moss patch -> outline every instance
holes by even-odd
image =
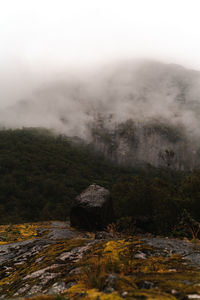
[[[6,295],[7,298],[12,297],[21,289],[22,290],[26,285],[30,288],[37,286],[42,285],[42,291],[49,291],[53,284],[62,281],[66,286],[71,287],[61,292],[60,295],[39,295],[28,299],[31,300],[74,300],[78,299],[89,300],[96,300],[149,299],[165,300],[186,299],[188,295],[200,294],[200,269],[191,266],[182,256],[176,254],[170,255],[170,253],[163,250],[154,248],[146,244],[137,237],[133,236],[109,240],[105,240],[97,241],[88,248],[88,250],[81,259],[78,250],[86,246],[89,242],[93,241],[93,236],[88,235],[88,239],[81,237],[81,233],[77,237],[69,240],[55,240],[43,245],[39,250],[32,255],[28,256],[25,261],[18,265],[10,263],[6,264],[7,270],[3,264],[0,270],[0,295]],[[38,228],[41,228],[42,224],[36,223],[32,224],[15,225],[18,230],[17,236],[19,240],[38,237]],[[43,283],[43,279],[40,275],[42,271],[50,267],[47,271],[54,276],[48,281]],[[19,296],[24,296],[28,293],[25,289]],[[48,230],[49,223],[44,223],[44,228]],[[61,259],[66,254],[71,256],[71,258]],[[1,227],[2,232],[6,231],[6,227]],[[15,227],[13,225],[11,233],[13,233]],[[15,238],[10,238],[10,243]],[[39,276],[34,275],[38,272]],[[36,231],[36,235],[32,234]]]
[[[7,275],[3,268],[0,272],[0,285],[2,289],[3,293],[10,297],[22,287],[26,284],[31,286],[40,284],[40,278],[38,277],[30,276],[35,272],[47,268],[53,265],[56,265],[54,269],[50,271],[54,274],[54,272],[58,274],[57,279],[65,277],[71,266],[72,265],[68,264],[69,269],[64,263],[60,261],[59,257],[63,252],[67,252],[77,247],[83,246],[87,241],[83,239],[73,239],[69,240],[64,240],[58,241],[54,244],[50,245],[46,247],[41,251],[35,255],[31,256],[26,262],[20,265],[15,265],[12,272]],[[50,286],[54,281],[49,281],[46,287]],[[39,258],[39,263],[37,262]]]
[[[158,255],[158,251],[143,243],[135,238],[124,240],[114,240],[106,242],[100,242],[93,247],[90,252],[82,260],[79,264],[84,270],[81,275],[78,275],[76,279],[77,284],[67,290],[65,294],[71,299],[97,299],[124,299],[123,293],[125,293],[127,299],[183,299],[189,294],[200,294],[200,273],[198,269],[190,267],[184,264],[181,256],[176,255],[166,256]],[[114,291],[109,294],[105,293],[107,282],[108,274],[115,274],[117,279],[112,287]],[[145,253],[146,258],[138,258],[137,253]]]
[[[0,225],[0,236],[2,240],[0,241],[0,245],[9,244],[15,242],[19,242],[30,239],[38,237],[41,237],[41,233],[40,235],[39,230],[41,228],[46,229],[47,232],[50,227],[50,224],[46,222],[47,223],[43,222],[44,223],[31,223],[33,224],[27,223],[14,225],[10,224],[11,225]],[[43,234],[43,236],[45,232],[44,230]]]

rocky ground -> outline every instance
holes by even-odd
[[[0,226],[0,299],[21,299],[28,298],[36,300],[43,299],[56,300],[73,299],[91,299],[108,300],[117,299],[200,299],[200,246],[198,242],[194,243],[182,240],[147,236],[123,236],[116,235],[112,238],[110,234],[102,233],[94,234],[86,232],[79,232],[70,227],[68,223],[60,222],[45,222],[39,223],[8,226]]]

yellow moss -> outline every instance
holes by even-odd
[[[112,240],[108,242],[107,242],[104,249],[104,255],[112,257],[113,260],[119,260],[119,256],[122,252],[126,251],[126,247],[131,244],[129,243],[131,242],[126,242],[123,240]]]
[[[29,258],[24,264],[13,267],[16,268],[9,274],[5,275],[2,269],[2,275],[0,271],[1,280],[0,281],[0,285],[3,289],[3,293],[11,297],[19,288],[24,279],[23,278],[32,273],[39,270],[47,267],[53,264],[55,264],[55,260],[58,258],[61,253],[69,251],[76,247],[83,246],[87,240],[83,239],[74,239],[68,240],[62,240],[58,241],[57,240],[55,244],[51,244],[45,248],[37,254]],[[66,265],[61,264],[58,270],[60,278],[66,277]],[[29,284],[38,284],[34,280],[29,282]],[[41,260],[39,264],[35,262],[39,257]],[[22,230],[24,230],[24,226],[21,226]]]
[[[124,299],[117,293],[119,292],[115,292],[108,294],[106,294],[95,289],[90,289],[92,290],[87,290],[87,294],[89,299],[94,300],[98,299],[101,300],[120,300]]]
[[[115,292],[108,294],[103,293],[96,289],[87,289],[87,287],[82,283],[78,283],[67,290],[67,295],[69,295],[70,299],[73,299],[75,295],[79,295],[81,298],[82,299],[86,299],[97,300],[95,299],[104,300],[119,300],[123,299],[119,294],[118,292]]]
[[[24,225],[20,225],[19,228],[20,233],[21,237],[25,237],[23,238],[30,237],[37,236],[36,226],[32,224],[22,224]]]
[[[69,294],[70,293],[80,293],[86,290],[86,288],[84,284],[83,283],[79,283],[75,285],[74,285],[67,290]]]
[[[174,289],[175,290],[180,294],[186,295],[189,294],[195,293],[200,294],[200,288],[199,284],[200,280],[200,276],[199,271],[191,271],[193,270],[187,271],[187,269],[185,273],[181,273],[175,274],[169,277],[170,276],[165,276],[165,280],[160,280],[159,285],[159,287],[163,290],[169,291]]]
[[[149,256],[145,259],[139,259],[134,257],[138,250],[153,254],[154,250],[136,240],[132,241],[128,240],[112,240],[107,242],[100,242],[94,246],[90,253],[83,258],[82,267],[86,268],[81,275],[78,275],[76,279],[77,283],[69,292],[70,299],[80,299],[78,298],[73,298],[76,293],[82,293],[81,296],[83,299],[93,299],[92,295],[98,296],[98,299],[108,299],[103,297],[103,295],[108,296],[101,291],[105,285],[108,274],[113,273],[117,273],[118,278],[113,289],[117,290],[116,296],[121,297],[120,294],[124,291],[128,291],[128,297],[137,298],[166,300],[171,299],[177,299],[170,293],[174,288],[180,295],[184,296],[190,293],[198,293],[200,289],[200,286],[196,285],[188,285],[186,281],[190,281],[194,283],[200,281],[200,272],[194,268],[182,264],[181,256],[177,255],[173,255],[169,257],[157,256]],[[157,288],[145,289],[139,289],[139,282],[150,281]],[[84,293],[87,293],[87,298],[85,298]]]
[[[29,239],[36,238],[38,235],[38,229],[41,228],[45,229],[46,227],[47,231],[50,226],[49,223],[45,222],[41,223],[34,223],[30,224],[28,223],[13,225],[0,225],[0,235],[2,236],[3,240],[4,241],[0,241],[0,245],[8,244],[10,243],[23,241]]]
[[[200,293],[200,271],[193,267],[184,264],[180,255],[173,255],[169,257],[157,256],[158,252],[156,252],[149,246],[148,246],[133,237],[125,240],[123,239],[96,242],[80,261],[73,263],[73,268],[80,268],[82,272],[71,275],[66,270],[66,265],[61,265],[59,271],[59,279],[62,279],[65,283],[72,282],[76,282],[76,284],[61,294],[72,300],[82,299],[85,300],[119,300],[123,299],[122,292],[127,291],[127,299],[171,300],[177,299],[170,291],[176,290],[179,299],[184,299],[189,294]],[[44,268],[54,263],[59,257],[61,253],[69,251],[75,247],[83,246],[88,241],[75,238],[70,240],[57,241],[44,249],[38,254],[30,258],[28,262],[21,266],[17,266],[15,271],[0,281],[0,285],[5,284],[5,295],[6,293],[6,284],[8,289],[13,285],[20,283],[25,276],[40,269]],[[117,274],[116,281],[113,287],[115,292],[108,294],[103,292],[109,274]],[[21,230],[20,235],[26,237],[35,227],[30,226],[28,229],[24,223],[20,228]],[[40,296],[41,298],[31,298],[31,300],[53,300],[54,296]],[[149,281],[154,285],[149,289],[142,288],[145,281]],[[138,258],[134,255],[140,251],[146,254],[146,259]],[[40,264],[34,263],[38,258],[42,258]]]
[[[85,285],[80,283],[75,285],[69,289],[64,293],[69,296],[69,299],[80,299],[80,298],[84,300],[97,300],[95,299],[102,300],[121,300],[125,298],[117,291],[107,294],[98,290],[99,289],[87,289]],[[129,291],[125,290],[123,291],[127,291],[127,295],[128,299],[136,299],[141,298],[139,299],[158,300],[175,300],[177,299],[173,296],[159,290],[153,289],[149,290],[135,290]]]
[[[54,262],[55,257],[60,255],[61,253],[69,251],[73,249],[74,248],[79,247],[84,245],[86,241],[84,239],[80,239],[74,238],[73,239],[67,240],[61,240],[54,244],[50,245],[40,252],[38,256],[35,258],[39,257],[44,256],[43,262]],[[41,266],[40,267],[41,269]]]
[[[136,292],[131,295],[133,298],[131,299],[139,299],[156,300],[176,300],[177,298],[173,296],[162,292],[163,291],[158,291],[154,289],[150,289],[152,290],[140,291],[138,291]]]
[[[4,245],[9,243],[7,242],[0,241],[0,245]]]
[[[37,296],[28,298],[30,300],[55,300],[56,298],[56,297],[48,295],[41,295]],[[23,298],[22,300],[27,300],[27,298]]]

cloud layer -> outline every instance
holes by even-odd
[[[19,95],[12,95],[13,99],[16,97],[16,102],[4,107],[0,111],[0,122],[1,126],[10,127],[44,127],[52,129],[56,132],[65,134],[71,136],[89,137],[89,133],[88,128],[100,118],[104,118],[110,128],[114,128],[115,124],[131,119],[138,123],[146,123],[157,120],[162,120],[176,126],[183,126],[190,137],[199,137],[200,117],[200,73],[196,71],[186,69],[178,65],[161,63],[147,60],[148,61],[127,61],[106,65],[98,70],[92,72],[68,73],[63,73],[58,76],[33,78],[30,82],[25,80],[23,85],[18,84],[20,99],[17,99]]]

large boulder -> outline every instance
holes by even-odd
[[[110,192],[106,189],[96,184],[92,184],[78,196],[77,196],[72,204],[70,215],[71,226],[81,229],[91,231],[99,230],[103,230],[107,224],[112,223],[114,214],[113,213],[113,207],[110,195]]]

